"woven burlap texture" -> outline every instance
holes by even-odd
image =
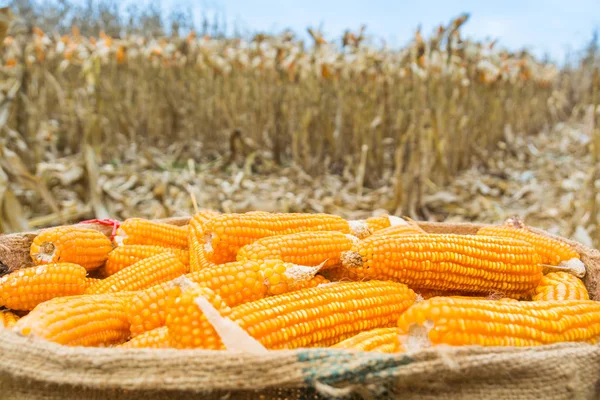
[[[600,399],[600,346],[570,343],[536,347],[518,348],[445,347],[427,350],[410,356],[372,354],[341,350],[301,349],[290,351],[273,351],[263,355],[195,350],[168,350],[73,348],[18,335],[8,330],[0,330],[0,399],[142,399],[146,400],[163,399],[275,398],[302,399],[333,397],[432,399],[442,396],[447,399]],[[0,261],[11,271],[31,264],[28,249],[33,233],[0,236]],[[585,282],[593,298],[599,299],[598,276],[600,269],[600,252],[567,240],[577,249],[588,270]],[[482,225],[458,224],[420,223],[427,232],[473,234]],[[186,223],[187,218],[168,221],[180,224]],[[95,227],[108,234],[110,230],[103,226]]]

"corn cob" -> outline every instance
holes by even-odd
[[[396,235],[408,235],[423,234],[427,233],[421,229],[418,225],[414,224],[405,224],[407,225],[401,224],[403,225],[397,225],[382,229],[377,231],[372,234],[372,236],[381,236],[385,235],[389,236]]]
[[[127,311],[130,324],[131,335],[134,337],[163,326],[165,323],[166,301],[169,290],[174,286],[169,282],[165,282],[151,287],[147,289],[137,292],[132,298],[128,305]]]
[[[189,252],[185,249],[169,248],[160,246],[146,245],[124,245],[116,248],[109,253],[106,263],[102,270],[104,276],[109,276],[143,259],[166,252],[169,252],[175,255],[183,264],[188,265],[189,263]]]
[[[241,304],[263,298],[268,295],[284,293],[295,289],[304,282],[311,280],[318,271],[320,267],[307,267],[294,265],[277,260],[268,260],[257,262],[250,261],[226,263],[214,268],[210,268],[188,274],[186,277],[192,282],[211,289],[222,298],[227,305],[232,307]],[[128,311],[131,323],[131,331],[133,336],[164,325],[166,301],[169,288],[173,286],[173,282],[168,282],[152,287],[136,294],[130,304]]]
[[[232,309],[229,318],[241,327],[268,349],[329,346],[365,330],[393,326],[401,314],[415,302],[416,294],[405,285],[392,282],[370,281],[341,283],[283,294],[240,305]]]
[[[290,291],[290,292],[307,289],[318,287],[320,285],[325,285],[331,283],[331,281],[321,275],[315,275],[315,277],[309,280],[302,282],[301,282],[294,286],[293,287]]]
[[[19,320],[19,316],[7,310],[0,310],[0,328],[4,327],[5,328],[10,328],[15,325],[15,323]]]
[[[547,274],[543,277],[540,283],[536,288],[532,300],[537,301],[560,300],[589,300],[589,295],[585,286],[581,280],[575,276],[565,272],[555,272]]]
[[[183,249],[187,249],[188,245],[188,226],[178,226],[162,223],[155,222],[139,218],[129,218],[120,226],[114,239],[115,243],[119,246],[124,245],[132,245],[136,244],[143,245],[152,245]]]
[[[0,305],[15,310],[31,310],[39,304],[56,297],[75,295],[83,293],[87,287],[86,276],[87,271],[79,265],[67,263],[57,263],[37,266],[18,270],[0,278]]]
[[[129,337],[129,325],[126,312],[126,304],[132,293],[119,293],[120,294],[85,295],[56,298],[39,305],[14,325],[13,330],[23,335],[31,335],[64,345],[73,346],[108,346],[124,342]]]
[[[275,259],[295,264],[309,266],[323,265],[323,269],[339,266],[341,253],[352,249],[353,245],[358,244],[358,238],[353,236],[333,231],[304,232],[286,235],[265,237],[243,247],[237,252],[237,261]]]
[[[350,228],[348,222],[337,216],[324,214],[278,213],[263,213],[225,214],[212,218],[206,222],[202,232],[204,238],[203,242],[206,252],[207,261],[217,264],[234,261],[238,250],[244,246],[264,237],[311,231],[338,231],[344,233],[350,233]]]
[[[585,267],[581,261],[578,253],[568,244],[530,231],[527,227],[517,220],[510,220],[505,226],[487,226],[479,229],[477,235],[504,237],[520,240],[527,242],[534,246],[537,252],[540,256],[540,263],[544,264],[550,267],[555,266],[563,267],[568,271],[579,277],[583,277],[585,273]]]
[[[199,212],[190,220],[188,227],[188,239],[190,263],[190,271],[195,272],[215,265],[207,260],[205,253],[204,230],[204,225],[209,218],[205,213]],[[217,215],[212,215],[211,218],[215,216]]]
[[[188,272],[188,267],[182,263],[171,253],[167,252],[143,259],[132,265],[90,286],[85,293],[90,294],[112,293],[123,291],[133,291],[145,289],[155,285],[175,278]]]
[[[394,353],[400,351],[399,330],[397,327],[388,327],[384,328],[378,328],[362,332],[357,334],[330,347],[334,348],[358,350],[359,351],[368,351],[386,353]]]
[[[356,251],[346,252],[342,257],[343,266],[353,268],[362,275],[374,279],[388,279],[404,283],[410,286],[426,289],[459,291],[478,294],[500,293],[507,297],[527,296],[537,285],[542,278],[542,270],[536,250],[526,242],[508,238],[446,234],[430,234],[426,235],[394,236],[380,236],[367,238],[358,245]]]
[[[371,217],[366,219],[365,221],[369,229],[372,233],[380,230],[383,229],[390,227],[391,225],[390,219],[388,215],[381,215],[383,216]]]
[[[414,305],[400,316],[398,323],[402,342],[407,350],[412,350],[416,347],[441,344],[454,345],[513,346],[530,346],[563,342],[583,342],[596,343],[600,334],[600,302],[586,300],[515,302],[502,302],[485,300],[460,299],[436,297]]]
[[[85,280],[86,285],[86,289],[95,284],[96,284],[102,280],[103,279],[99,278],[86,277]]]
[[[80,265],[88,270],[92,270],[103,265],[112,249],[112,245],[109,239],[103,234],[97,230],[73,226],[62,226],[41,231],[34,239],[30,248],[30,254],[34,262],[39,265],[62,262],[63,263],[72,263]]]
[[[190,220],[191,225],[192,221],[196,221],[196,223],[202,223],[202,224],[215,217],[221,215],[221,213],[217,211],[208,209],[202,209],[200,210],[194,214]]]
[[[166,348],[170,347],[168,337],[168,330],[166,326],[162,326],[143,333],[116,347],[123,348]]]
[[[208,288],[195,285],[194,286],[185,288],[182,292],[179,288],[174,288],[170,290],[167,302],[166,325],[168,329],[168,339],[171,347],[178,348],[198,348],[218,350],[224,348],[222,341],[212,325],[208,320],[197,303],[201,299],[208,301],[224,318],[232,311],[218,295]]]

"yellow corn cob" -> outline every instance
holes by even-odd
[[[300,265],[311,266],[323,265],[323,269],[339,266],[341,262],[340,257],[343,252],[351,250],[354,244],[358,244],[358,238],[353,236],[333,231],[304,232],[286,235],[265,237],[243,247],[237,252],[237,261],[275,259]]]
[[[188,268],[171,253],[167,252],[143,259],[132,265],[90,286],[86,291],[87,294],[112,293],[123,291],[133,291],[145,289],[155,285],[175,278],[188,272]]]
[[[124,245],[132,245],[136,244],[143,245],[155,245],[159,246],[183,249],[187,249],[188,245],[188,226],[178,226],[155,222],[139,218],[129,218],[120,226],[114,239],[115,243],[119,246]]]
[[[225,318],[233,322],[266,348],[271,349],[329,346],[365,330],[393,326],[401,314],[415,302],[416,294],[405,285],[392,282],[370,281],[362,282],[342,283],[298,291],[265,298],[229,309],[214,292],[198,293],[203,288],[187,289],[176,299],[170,294],[167,309],[167,323],[171,346],[181,348],[198,347],[216,349],[222,348],[222,344],[214,330],[207,328],[206,318],[200,309],[198,302],[204,297]],[[232,343],[232,338],[228,336],[228,342]],[[240,339],[236,336],[233,341]]]
[[[96,284],[102,280],[103,279],[98,278],[86,277],[85,280],[86,285],[86,289],[91,286],[95,284]]]
[[[197,212],[196,212],[192,218],[191,217],[190,223],[192,223],[192,219],[198,223],[204,223],[214,217],[221,215],[222,214],[218,211],[207,209],[202,209]]]
[[[350,233],[350,228],[348,222],[338,216],[323,214],[279,213],[263,213],[225,214],[212,218],[205,223],[202,233],[204,238],[203,242],[206,252],[207,261],[217,264],[234,261],[238,250],[244,246],[264,237],[311,231],[338,231],[344,233]]]
[[[170,290],[167,302],[166,325],[168,329],[168,338],[170,346],[176,348],[198,348],[218,350],[224,348],[220,338],[197,304],[198,298],[201,298],[207,301],[224,317],[230,314],[231,310],[218,295],[208,288],[195,285],[192,287],[186,288],[182,291],[178,288],[174,288]]]
[[[109,276],[143,259],[166,252],[169,252],[175,255],[180,261],[186,265],[189,265],[189,254],[187,249],[180,249],[149,245],[122,245],[124,246],[119,246],[109,253],[106,263],[102,270],[102,271],[105,276]]]
[[[532,300],[537,301],[560,300],[589,300],[589,294],[583,282],[577,277],[565,272],[556,272],[554,273],[550,273],[544,276],[539,284],[536,288]]]
[[[293,292],[265,298],[254,302],[243,304],[232,309],[229,318],[240,326],[268,349],[329,346],[365,330],[393,326],[401,314],[414,303],[417,295],[405,285],[392,282],[370,281],[341,283]]]
[[[539,262],[539,257],[534,248],[528,243],[510,238],[445,234],[429,234],[425,235],[393,236],[378,236],[365,239],[357,246],[357,250],[344,253],[342,260],[345,267],[354,268],[359,273],[373,279],[388,279],[404,283],[410,286],[426,289],[458,291],[483,294],[500,293],[507,297],[526,296],[537,286],[542,276],[542,267]]]
[[[103,234],[97,230],[73,226],[62,226],[41,231],[34,239],[30,248],[30,254],[34,262],[39,265],[61,262],[66,263],[74,263],[80,265],[88,270],[92,270],[103,265],[112,249],[112,245],[109,239]]]
[[[318,287],[320,285],[328,284],[332,282],[331,281],[321,275],[315,275],[315,277],[307,281],[303,282],[300,283],[296,285],[290,290],[289,289],[290,292],[307,289]]]
[[[530,346],[563,342],[583,342],[596,343],[600,334],[600,302],[585,300],[516,302],[503,302],[487,300],[460,299],[436,297],[414,305],[400,316],[398,324],[402,341],[406,350],[413,350],[416,344],[478,345],[489,346]]]
[[[367,218],[365,221],[369,229],[372,233],[380,230],[383,229],[390,227],[391,225],[390,219],[388,215],[381,215],[383,216],[373,217]]]
[[[166,326],[162,326],[149,331],[143,333],[116,347],[123,348],[169,348],[168,330]]]
[[[210,288],[223,299],[226,304],[233,307],[243,303],[261,299],[268,295],[278,294],[293,290],[304,282],[309,281],[318,271],[319,267],[307,267],[295,265],[276,260],[268,260],[257,262],[250,261],[226,263],[213,268],[209,268],[186,275],[189,280],[202,286]],[[130,304],[128,311],[131,323],[131,331],[134,336],[163,325],[165,321],[165,315],[166,299],[169,288],[173,286],[172,281],[151,287],[136,294]]]
[[[39,305],[14,325],[13,329],[23,335],[31,335],[64,345],[73,346],[105,346],[123,343],[129,337],[129,325],[126,312],[126,303],[131,296],[130,292],[118,294],[86,295],[55,298]]]
[[[382,229],[374,232],[372,236],[381,236],[385,235],[389,236],[394,235],[408,235],[423,234],[427,233],[421,229],[418,225],[414,224],[407,224],[405,225],[397,225]]]
[[[398,327],[387,327],[385,328],[378,328],[371,330],[362,332],[356,335],[331,346],[333,348],[358,350],[359,351],[368,351],[386,353],[394,353],[400,351],[399,331]]]
[[[0,310],[0,328],[2,327],[6,328],[10,328],[15,325],[15,323],[19,320],[19,316],[7,310]]]
[[[86,276],[87,271],[79,265],[67,263],[56,263],[21,269],[13,272],[0,278],[0,305],[15,310],[30,310],[39,304],[56,297],[75,295],[83,293],[87,287]]]
[[[166,301],[169,291],[173,286],[171,282],[166,282],[138,292],[134,295],[127,308],[128,318],[130,322],[130,327],[132,338],[144,333],[155,329],[165,324]]]
[[[198,212],[192,217],[188,226],[188,239],[190,263],[190,271],[195,272],[215,265],[207,260],[205,253],[204,230],[204,224],[211,218],[217,215],[207,214],[202,212]]]
[[[578,253],[569,244],[529,231],[522,223],[511,221],[508,225],[502,226],[489,226],[478,229],[477,235],[505,237],[521,240],[529,243],[534,246],[540,257],[540,263],[551,266],[564,266],[572,269],[577,276],[582,277],[585,273],[585,267],[581,261]]]

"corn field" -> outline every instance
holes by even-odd
[[[85,217],[129,217],[140,204],[148,205],[145,216],[152,217],[185,214],[195,206],[231,207],[206,195],[209,185],[225,185],[215,176],[232,176],[229,186],[243,186],[237,173],[260,176],[268,171],[291,169],[308,181],[321,182],[329,176],[340,176],[353,194],[374,193],[385,187],[390,193],[380,208],[403,215],[427,217],[422,201],[429,188],[447,185],[462,171],[483,158],[509,136],[534,134],[567,118],[589,93],[591,75],[582,69],[559,70],[555,65],[538,61],[526,52],[510,53],[494,42],[475,42],[461,38],[461,27],[468,17],[461,15],[426,38],[418,30],[410,44],[400,50],[370,46],[363,30],[346,33],[340,41],[327,42],[319,32],[310,30],[313,41],[308,44],[287,33],[272,36],[258,35],[248,39],[228,39],[197,35],[193,30],[185,37],[154,38],[134,35],[113,38],[102,31],[98,37],[83,36],[75,26],[69,34],[62,35],[37,28],[9,33],[0,49],[1,72],[5,78],[0,83],[1,176],[4,186],[2,231],[18,230]],[[290,211],[307,209],[306,197],[286,206]],[[148,188],[136,190],[151,178],[156,181]]]

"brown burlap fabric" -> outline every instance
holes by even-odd
[[[268,398],[307,399],[329,397],[353,398],[454,399],[600,399],[600,345],[565,343],[549,346],[518,348],[445,347],[427,350],[411,356],[355,352],[330,349],[300,349],[292,351],[273,351],[266,355],[245,354],[226,351],[117,349],[65,347],[37,339],[20,336],[8,330],[0,330],[0,399],[136,399],[144,400],[167,399],[262,399]],[[0,236],[0,260],[10,271],[30,265],[28,249],[33,233]],[[576,247],[588,269],[586,284],[595,300],[600,297],[597,281],[600,268],[600,252],[569,241]],[[474,233],[480,225],[421,223],[427,232]],[[185,223],[187,218],[169,222]],[[97,226],[107,233],[109,228]]]

